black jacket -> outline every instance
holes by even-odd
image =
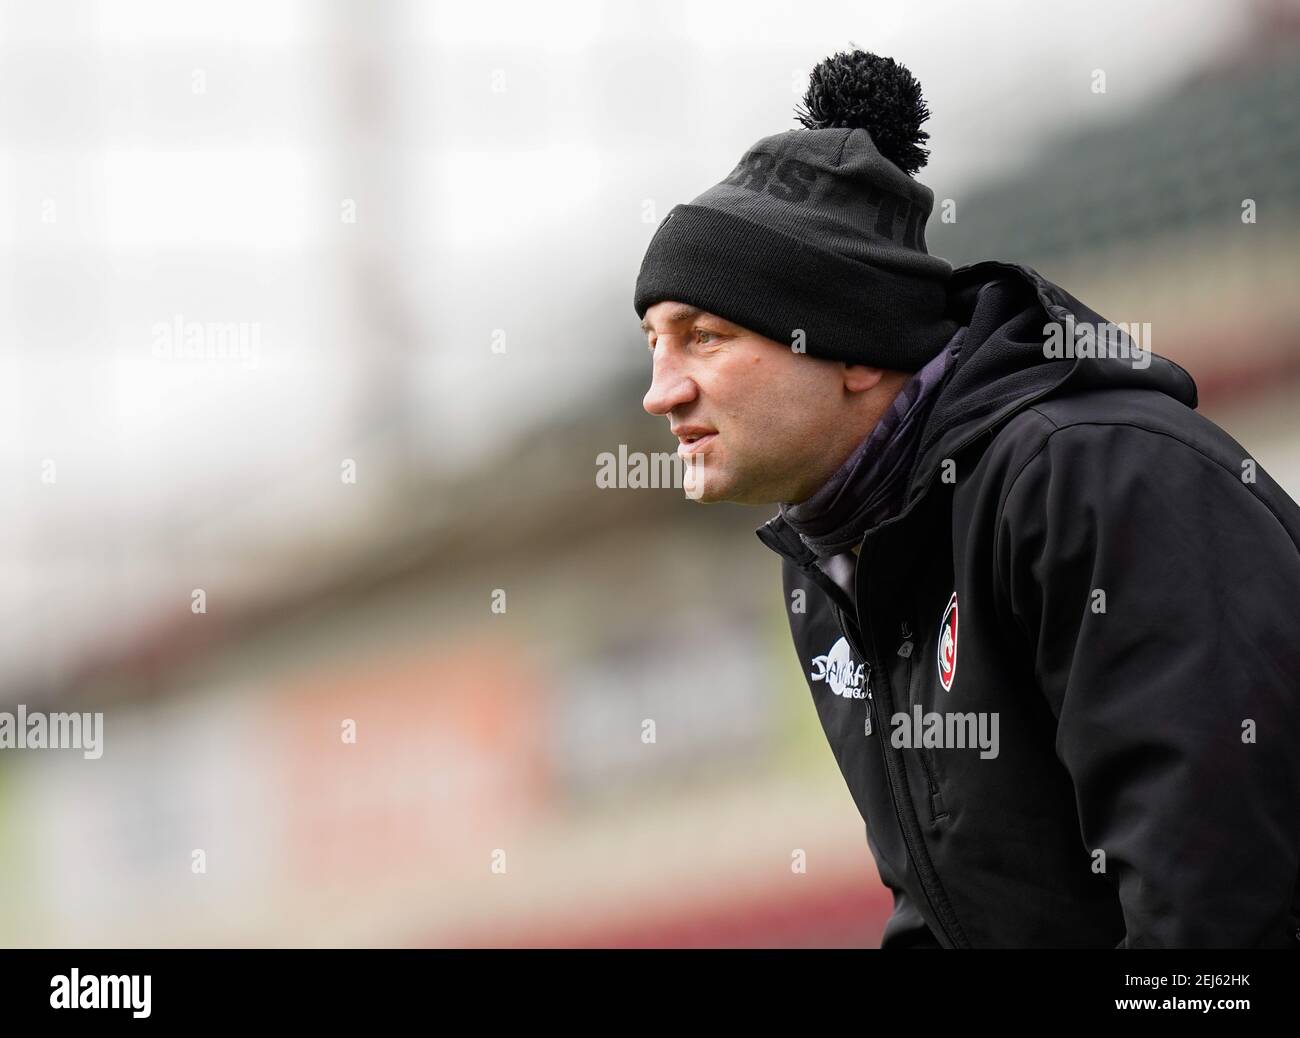
[[[1124,359],[1046,359],[1043,345],[1046,322],[1105,320],[1030,268],[984,262],[954,272],[950,300],[967,338],[924,427],[902,512],[866,533],[860,548],[853,602],[822,570],[779,514],[756,532],[781,557],[792,634],[822,725],[867,829],[868,844],[896,901],[881,946],[1300,947],[1300,509],[1230,436],[1196,412],[1196,385],[1180,367],[1154,355],[1145,370]],[[967,746],[985,721],[986,749],[954,747],[906,740],[898,715],[970,721]]]

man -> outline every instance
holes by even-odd
[[[912,75],[892,61],[858,51],[831,57],[814,71],[798,129],[759,140],[725,180],[667,214],[650,243],[636,283],[635,304],[652,351],[653,380],[643,406],[668,420],[682,453],[699,462],[699,500],[781,505],[757,535],[782,558],[785,600],[795,644],[825,733],[867,828],[869,847],[896,901],[881,946],[1300,947],[1300,510],[1237,442],[1198,413],[1192,378],[1029,268],[990,261],[955,270],[926,251],[924,229],[934,196],[911,176],[923,163],[925,105]]]

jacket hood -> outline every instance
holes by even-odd
[[[1108,320],[1029,267],[995,261],[985,261],[956,269],[948,285],[950,315],[961,325],[957,334],[964,337],[955,364],[936,400],[921,436],[908,484],[906,503],[910,504],[932,484],[932,476],[942,461],[1039,401],[1049,397],[1100,388],[1145,388],[1162,392],[1195,409],[1198,391],[1190,375],[1176,363],[1152,353],[1144,337],[1136,343],[1146,351],[1135,364],[1131,341],[1119,332],[1112,342],[1124,341],[1123,353],[1114,345],[1098,350],[1081,341],[1078,350],[1068,341],[1076,328],[1106,326]],[[1050,354],[1045,347],[1051,324],[1063,330]]]

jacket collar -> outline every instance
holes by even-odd
[[[755,531],[759,539],[774,552],[787,558],[796,565],[805,568],[815,564],[816,555],[803,541],[786,519],[778,513]]]

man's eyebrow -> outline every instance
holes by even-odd
[[[681,304],[669,311],[666,318],[668,323],[675,323],[687,321],[706,315],[706,311],[694,306]],[[643,332],[647,333],[653,329],[648,317],[641,321],[640,327]]]

